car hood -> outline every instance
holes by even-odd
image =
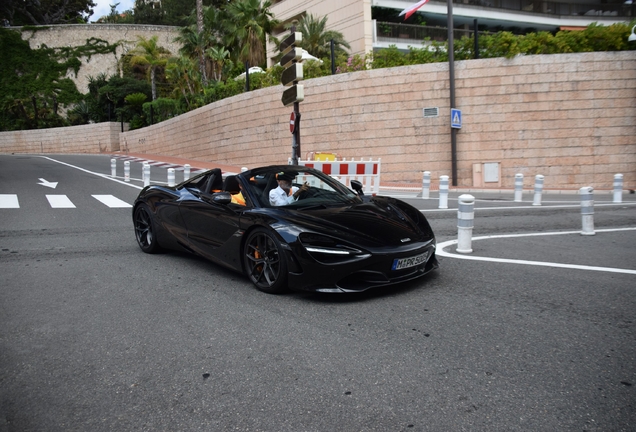
[[[382,246],[395,246],[430,240],[434,238],[430,229],[423,231],[391,200],[376,196],[372,201],[350,206],[334,207],[325,208],[321,207],[302,209],[285,209],[286,219],[290,222],[298,224],[308,229],[328,235],[338,237],[367,247]]]

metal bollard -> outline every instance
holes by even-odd
[[[167,174],[168,186],[172,187],[175,186],[175,170],[174,168],[170,168],[167,170]]]
[[[581,230],[581,235],[595,235],[593,218],[594,212],[593,189],[592,187],[582,187],[579,191],[581,198],[582,232]]]
[[[189,164],[185,164],[184,167],[184,181],[189,179],[190,177],[191,170],[191,166]]]
[[[615,203],[622,203],[622,199],[623,179],[623,174],[615,174],[614,179],[613,201]]]
[[[112,158],[114,159],[111,159],[111,175],[112,177],[116,177],[116,159]]]
[[[536,175],[535,177],[535,181],[534,198],[533,205],[537,206],[541,206],[542,192],[543,192],[544,176],[542,175]]]
[[[130,180],[130,163],[129,161],[125,161],[124,164],[124,180],[125,182],[129,182]]]
[[[440,176],[439,195],[439,209],[448,209],[448,202],[449,180],[449,176],[445,175]]]
[[[431,172],[427,171],[423,171],[422,190],[422,199],[429,199],[430,195]]]
[[[475,200],[474,196],[468,194],[459,195],[458,214],[458,242],[456,251],[459,253],[473,253],[472,244],[472,232],[474,225],[474,204]]]
[[[515,175],[515,187],[514,198],[514,202],[522,202],[523,186],[523,181],[524,177],[522,173],[519,173]]]
[[[146,162],[144,162],[143,165],[143,175],[144,187],[147,186],[149,186],[150,182],[150,165]]]

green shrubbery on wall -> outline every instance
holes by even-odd
[[[64,109],[81,102],[84,98],[79,92],[73,81],[66,76],[73,73],[77,74],[81,66],[80,57],[89,57],[93,55],[114,52],[116,46],[95,38],[88,39],[85,44],[75,47],[51,48],[44,45],[37,49],[31,49],[28,42],[23,40],[20,32],[10,29],[0,28],[0,130],[19,130],[66,126],[72,123],[63,113]],[[78,112],[74,118],[75,121],[83,121],[82,108],[78,106]]]

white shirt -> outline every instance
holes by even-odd
[[[293,195],[299,188],[294,186],[292,187],[290,196],[288,196],[284,190],[279,186],[276,188],[271,190],[269,194],[269,201],[272,206],[282,206],[296,201],[297,200]]]

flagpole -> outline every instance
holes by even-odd
[[[449,78],[450,84],[450,106],[451,110],[456,108],[455,101],[454,51],[453,14],[453,9],[452,0],[447,0],[447,15],[448,37]],[[452,176],[452,186],[458,186],[457,173],[457,136],[456,138],[457,129],[452,127],[451,128],[451,154]]]

